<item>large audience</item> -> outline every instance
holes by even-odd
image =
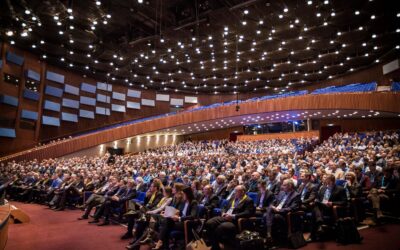
[[[311,232],[309,240],[323,240],[328,233],[338,216],[349,216],[362,223],[371,212],[370,224],[379,223],[388,215],[395,213],[394,204],[399,203],[400,187],[399,175],[400,159],[399,132],[394,131],[357,133],[338,133],[319,144],[318,139],[276,140],[245,142],[232,142],[225,140],[213,141],[185,142],[175,145],[152,149],[136,154],[95,157],[83,157],[37,160],[18,162],[9,162],[0,166],[2,183],[7,183],[6,191],[9,199],[35,203],[44,204],[57,211],[76,206],[84,211],[79,220],[87,220],[91,224],[105,226],[116,220],[129,225],[121,239],[131,239],[127,249],[138,249],[141,244],[152,244],[154,249],[166,249],[172,246],[179,247],[179,238],[190,223],[213,249],[235,249],[235,236],[250,221],[258,226],[249,229],[261,231],[270,245],[283,244],[288,238],[288,225],[297,228],[287,215],[302,211],[301,223],[296,230]]]

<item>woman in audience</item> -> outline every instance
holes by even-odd
[[[189,187],[185,187],[182,192],[183,192],[183,200],[182,204],[178,209],[176,214],[170,217],[164,217],[165,219],[162,224],[160,230],[160,239],[157,243],[154,249],[160,249],[167,248],[170,234],[173,231],[184,231],[184,222],[187,220],[192,220],[198,218],[198,208],[197,210],[198,202],[195,200],[192,189]]]

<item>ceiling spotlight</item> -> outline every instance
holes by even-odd
[[[101,2],[100,1],[96,1],[96,5],[99,6],[101,5]]]
[[[63,31],[60,30],[59,33],[61,35],[63,35]]]
[[[21,37],[27,37],[28,36],[28,32],[24,31],[21,33]]]
[[[70,20],[73,20],[74,18],[73,14],[72,16],[71,14],[69,17]]]
[[[355,12],[355,15],[359,15],[360,13],[357,9]]]
[[[10,40],[11,45],[14,45],[15,43],[16,42],[12,40],[11,42]]]
[[[72,13],[72,9],[70,8],[68,8],[67,11],[68,13]]]
[[[10,37],[14,35],[14,32],[10,30],[6,32],[6,35]]]
[[[58,16],[54,16],[53,19],[55,20],[59,20],[59,17]]]
[[[25,10],[25,14],[29,15],[31,13],[30,10],[26,9],[28,10]]]
[[[307,1],[308,6],[309,5],[312,5],[312,1]]]
[[[243,20],[242,25],[246,25],[247,23],[248,22],[244,21]]]
[[[143,3],[143,0],[138,0],[138,3],[141,4]]]
[[[285,13],[288,12],[288,8],[285,8],[284,11]]]
[[[371,15],[371,18],[372,20],[376,18],[375,15]]]
[[[112,17],[110,16],[112,15],[108,14],[105,16],[109,19]]]
[[[47,57],[45,54],[41,56],[43,57],[42,58],[46,59]]]
[[[246,15],[250,12],[246,9],[246,11],[245,9],[243,13]]]

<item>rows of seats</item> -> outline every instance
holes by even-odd
[[[400,91],[400,82],[393,82],[391,86],[391,91],[396,91],[394,92]]]
[[[373,82],[369,83],[356,83],[348,85],[340,86],[332,86],[315,90],[310,94],[319,94],[336,93],[355,92],[366,92],[375,91],[377,88],[377,84],[376,82]]]

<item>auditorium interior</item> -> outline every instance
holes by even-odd
[[[2,0],[0,4],[0,250],[56,249],[61,250],[111,249],[228,250],[295,249],[400,249],[400,5],[395,1],[364,0],[22,0]]]

